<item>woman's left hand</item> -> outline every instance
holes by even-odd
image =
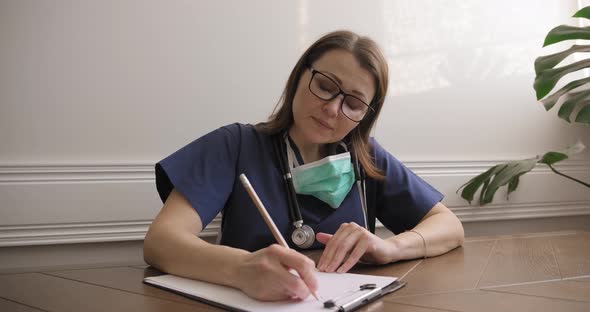
[[[334,235],[323,233],[318,233],[316,237],[318,241],[326,246],[322,255],[318,263],[318,270],[326,272],[337,272],[341,273],[346,272],[356,264],[360,260],[367,262],[378,264],[383,264],[392,262],[396,260],[396,246],[393,241],[383,240],[366,229],[353,222],[351,223],[343,223],[339,228]]]

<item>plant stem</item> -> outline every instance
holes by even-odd
[[[564,174],[560,172],[553,168],[553,166],[549,164],[547,164],[551,170],[555,173],[564,177],[570,179],[587,187],[590,188],[590,184],[587,183],[577,179]]]

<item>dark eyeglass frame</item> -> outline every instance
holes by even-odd
[[[370,105],[356,96],[346,93],[340,88],[339,84],[327,75],[313,68],[312,66],[308,65],[307,67],[311,72],[311,77],[308,86],[309,91],[320,99],[327,101],[332,100],[341,94],[343,95],[343,99],[340,103],[340,110],[343,114],[346,117],[352,121],[359,123],[371,113],[373,113],[376,111]],[[316,94],[312,89],[311,84],[316,74],[319,74],[328,79],[338,88],[338,92],[329,98],[324,98]],[[368,109],[360,120],[356,120],[351,118],[344,112],[343,107],[345,100],[347,96],[352,97],[364,104]]]

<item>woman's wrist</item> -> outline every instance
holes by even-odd
[[[403,242],[402,242],[398,239],[396,239],[397,235],[393,237],[384,241],[387,243],[388,249],[388,261],[384,262],[386,263],[391,263],[396,262],[400,260],[402,260],[401,253],[403,249]]]
[[[417,233],[407,231],[396,235],[389,239],[393,246],[394,253],[392,255],[392,262],[403,260],[419,258],[423,258],[425,254],[424,243],[421,237]]]
[[[219,270],[223,271],[222,275],[225,276],[224,281],[225,285],[240,289],[244,286],[243,279],[243,265],[248,262],[248,257],[252,254],[246,251],[223,246],[226,248],[231,248],[232,252],[227,253],[227,259],[224,264],[219,267]]]
[[[409,230],[406,232],[410,232],[415,234],[419,236],[421,240],[423,249],[423,254],[422,258],[427,258],[428,254],[427,244],[425,239],[423,235],[419,232],[415,230]]]

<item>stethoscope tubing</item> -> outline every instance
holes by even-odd
[[[286,150],[283,145],[279,137],[274,140],[274,148],[278,158],[281,169],[282,177],[284,181],[285,190],[287,194],[288,200],[287,199],[291,220],[294,225],[299,224],[303,222],[302,217],[298,203],[289,167],[288,166],[286,158]]]

